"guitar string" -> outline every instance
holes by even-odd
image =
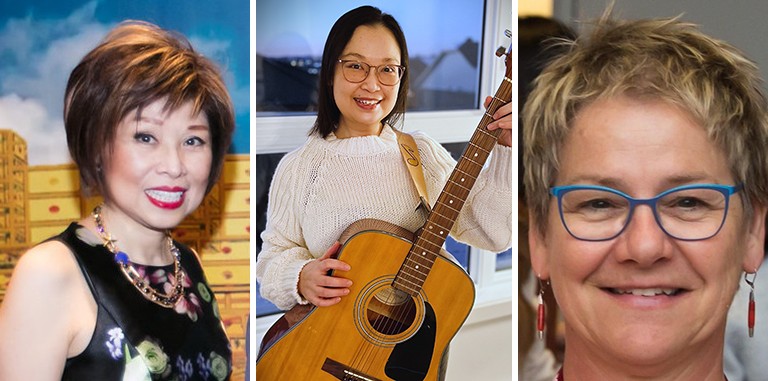
[[[390,299],[384,302],[386,306],[385,310],[394,309],[397,313],[391,318],[387,318],[386,315],[380,315],[379,319],[372,324],[374,331],[372,335],[381,342],[386,342],[386,336],[391,336],[395,333],[396,329],[402,333],[403,329],[399,326],[409,322],[411,318],[416,318],[415,303],[413,303],[409,293],[405,302],[406,306],[397,305],[396,291],[387,296]],[[379,355],[384,354],[388,354],[389,352],[384,353],[385,345],[378,345],[374,344],[368,346],[368,350],[363,350],[355,363],[359,364],[355,367],[363,371],[369,368],[366,364],[371,365],[376,362]],[[468,196],[471,186],[466,187],[458,183],[452,178],[461,174],[469,175],[472,179],[472,186],[476,180],[475,176],[468,173],[458,164],[456,170],[449,178],[449,186],[458,187],[465,190]],[[496,136],[488,133],[485,128],[492,120],[491,115],[486,113],[481,124],[483,127],[476,129],[482,134],[486,135],[477,137],[478,140],[489,136],[496,140]],[[478,164],[467,157],[474,152],[477,157],[477,150],[482,151],[485,157],[479,161],[484,162],[490,153],[481,146],[468,147],[464,157],[472,163]],[[423,283],[427,276],[418,276],[422,273],[416,268],[409,268],[407,265],[401,275],[407,275]],[[433,221],[433,224],[443,228],[442,224],[438,224]],[[497,100],[501,101],[495,96],[491,103],[493,103]],[[413,255],[409,254],[407,259],[412,260]],[[439,238],[443,239],[442,235],[434,235]],[[453,209],[446,204],[444,208]],[[490,108],[499,107],[492,104]],[[424,237],[425,240],[432,243],[428,238]],[[421,324],[425,323],[422,316]],[[487,146],[493,143],[488,142]],[[428,267],[427,271],[432,270]],[[438,216],[446,217],[440,214]],[[413,274],[414,271],[419,274]],[[414,285],[419,286],[415,282]],[[409,329],[408,325],[405,329]]]
[[[384,286],[390,288],[382,301],[383,305],[383,312],[371,325],[373,329],[372,335],[374,340],[378,340],[379,345],[373,343],[368,346],[368,350],[363,354],[362,363],[366,369],[380,362],[384,361],[390,352],[388,349],[392,344],[387,342],[387,338],[392,336],[398,327],[399,322],[405,322],[408,315],[412,314],[414,303],[410,302],[410,294],[406,293],[404,302],[406,307],[404,308],[398,302],[401,295],[397,294],[402,292],[393,286],[393,282],[388,286]],[[389,313],[392,309],[397,313]]]
[[[380,359],[382,355],[388,355],[387,345],[395,345],[386,342],[386,337],[393,335],[396,330],[403,332],[403,328],[397,325],[404,325],[409,322],[409,317],[417,318],[415,309],[416,305],[415,299],[420,302],[418,297],[413,297],[408,293],[406,293],[405,308],[398,304],[397,292],[402,292],[391,286],[395,290],[385,297],[388,299],[383,301],[385,307],[382,315],[377,313],[378,316],[371,325],[374,331],[369,333],[374,340],[382,344],[373,343],[367,344],[368,340],[364,338],[359,346],[353,358],[352,364],[353,368],[370,375],[370,367]],[[481,123],[483,127],[476,129],[475,134],[486,134],[475,136],[472,140],[492,137],[496,140],[496,136],[485,131],[486,127],[492,120],[491,114],[487,113],[483,117]],[[471,175],[469,177],[473,177],[471,186],[467,187],[450,180],[460,172],[466,174],[468,174],[457,165],[457,169],[450,175],[448,181],[454,185],[466,190],[467,195],[477,179]],[[406,266],[402,273],[420,280],[423,286],[427,274],[421,278],[417,275],[412,274]],[[483,151],[485,157],[480,161],[484,163],[490,153],[480,146],[475,146],[474,149]],[[388,318],[386,313],[390,308],[395,309],[396,313],[392,318]],[[488,108],[493,108],[496,101],[503,102],[496,96],[494,96]],[[465,156],[465,162],[480,164]],[[406,259],[411,260],[415,253],[409,252]],[[343,379],[351,381],[350,377],[355,377],[347,373]],[[461,205],[456,208],[460,210],[467,198],[461,201]],[[444,207],[448,209],[454,209],[458,215],[458,210],[452,208],[446,204]],[[468,147],[467,154],[476,152],[469,152],[472,147]],[[367,313],[362,318],[368,319]],[[424,317],[422,317],[421,324],[424,324]],[[432,265],[430,265],[427,271],[431,270]],[[432,264],[437,259],[431,259]],[[437,224],[439,227],[444,228],[441,224]],[[416,268],[412,270],[420,273]],[[425,310],[422,315],[427,315]],[[495,105],[497,109],[501,105]],[[436,236],[443,239],[441,235]],[[424,239],[431,243],[426,237]],[[406,326],[405,330],[411,327]],[[503,92],[501,88],[498,92]],[[505,86],[503,82],[501,87]],[[485,119],[491,119],[489,122]]]
[[[410,322],[412,318],[416,318],[415,303],[413,303],[410,294],[405,302],[405,306],[396,303],[398,299],[396,295],[397,291],[386,296],[390,299],[383,302],[387,305],[385,309],[393,309],[396,313],[390,319],[385,314],[372,324],[375,333],[371,333],[381,342],[386,342],[386,336],[392,336],[396,331],[403,332],[403,328],[398,326]],[[379,354],[388,354],[383,351],[386,345],[374,345],[368,346],[367,351],[363,350],[360,357],[358,359],[356,368],[362,370],[369,369],[365,364],[371,365],[375,363],[377,359],[380,359]],[[411,265],[410,269],[406,264],[404,271],[401,272],[401,276],[410,276],[423,284],[427,274],[418,271],[418,264],[414,269]],[[475,153],[478,149],[483,152],[485,157],[480,161],[485,161],[489,153],[481,146],[469,147],[464,156]],[[451,177],[462,174],[472,177],[472,186],[476,180],[474,175],[468,173],[458,165],[457,169]],[[469,188],[465,187],[453,180],[449,179],[449,188],[451,183],[455,187],[465,189],[468,194]],[[432,224],[442,228],[448,228],[441,226],[443,225],[432,220]],[[408,258],[412,262],[413,255],[409,253]],[[489,121],[486,121],[480,125],[488,126]],[[434,235],[442,240],[443,235]],[[427,242],[432,243],[427,237],[423,237]],[[444,207],[450,210],[451,208],[445,203]],[[456,219],[452,216],[446,219]],[[424,323],[423,316],[420,324]],[[481,133],[487,134],[487,132],[481,131]],[[438,212],[438,216],[445,217],[440,214]],[[409,328],[411,326],[406,326],[405,329]],[[414,285],[419,286],[415,282]],[[428,267],[427,271],[431,270]],[[438,211],[436,209],[433,213]]]
[[[373,343],[367,347],[369,349],[363,355],[363,368],[367,370],[371,368],[385,354],[384,350],[385,346],[386,335],[392,327],[389,323],[388,325],[386,318],[387,312],[395,302],[394,292],[387,294],[385,300],[382,300],[384,307],[382,312],[372,324],[373,332],[371,333],[374,339],[378,340],[380,344]],[[382,321],[385,324],[382,326]]]

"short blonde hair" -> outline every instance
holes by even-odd
[[[525,181],[529,206],[537,228],[545,233],[549,202],[549,188],[554,185],[559,169],[559,152],[570,130],[573,119],[582,108],[598,99],[620,95],[657,99],[675,105],[688,112],[708,133],[710,139],[726,153],[732,174],[737,183],[743,182],[745,187],[743,195],[748,217],[751,213],[750,201],[765,205],[768,192],[768,122],[766,118],[766,100],[762,90],[763,83],[756,65],[733,46],[705,35],[695,25],[681,21],[676,18],[626,21],[612,20],[607,12],[594,26],[593,31],[587,36],[564,42],[564,53],[553,59],[537,79],[522,112],[523,116]]]

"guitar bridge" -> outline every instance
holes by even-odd
[[[327,357],[321,369],[340,380],[367,381],[382,381],[379,379],[347,366]]]

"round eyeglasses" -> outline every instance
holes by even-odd
[[[341,63],[342,73],[345,79],[352,83],[359,83],[363,81],[368,77],[371,68],[375,69],[376,75],[379,81],[384,85],[396,85],[400,80],[405,70],[405,66],[390,64],[373,66],[363,62],[352,60],[342,60],[340,59],[336,62]]]
[[[557,198],[560,217],[565,229],[576,239],[587,241],[604,241],[613,239],[622,233],[629,224],[635,207],[639,205],[647,205],[652,209],[657,223],[666,234],[678,240],[689,241],[705,240],[716,235],[723,226],[729,205],[730,196],[744,188],[741,184],[736,186],[713,184],[692,184],[673,188],[665,191],[650,199],[635,199],[620,191],[608,187],[585,185],[558,186],[550,188],[550,193]]]

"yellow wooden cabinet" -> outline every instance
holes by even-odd
[[[245,326],[249,311],[250,257],[249,246],[250,230],[250,159],[247,155],[228,155],[223,165],[222,176],[198,209],[188,216],[173,232],[174,238],[197,250],[200,255],[207,278],[217,298],[222,319],[231,341],[233,350],[234,379],[242,379],[245,365]],[[0,304],[17,258],[28,248],[61,232],[72,222],[90,214],[94,207],[101,202],[101,197],[82,197],[79,173],[74,164],[27,166],[26,144],[14,131],[0,130]]]

